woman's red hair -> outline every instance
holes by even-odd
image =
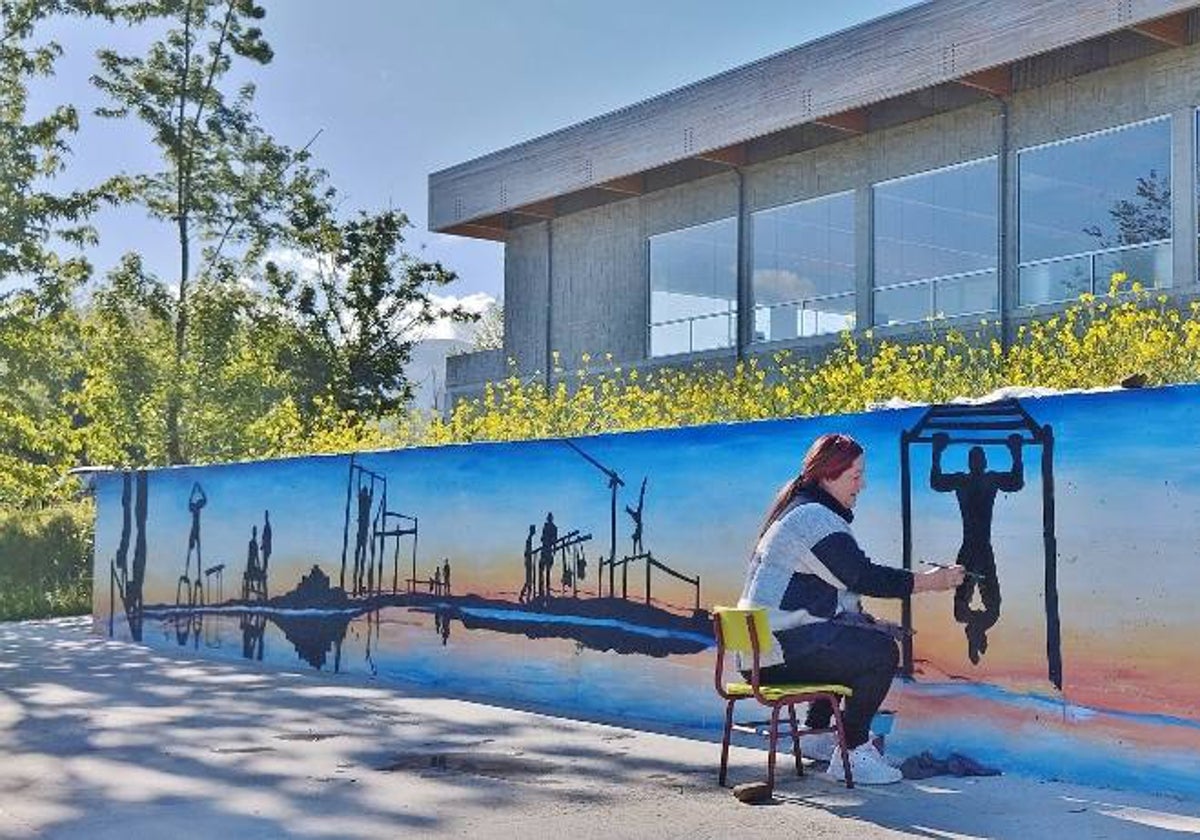
[[[850,436],[838,433],[823,434],[815,439],[804,456],[801,472],[782,487],[771,504],[759,534],[760,538],[775,520],[780,516],[801,490],[819,485],[821,481],[837,479],[864,453],[863,447]]]

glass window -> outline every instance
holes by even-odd
[[[855,299],[854,193],[848,192],[756,212],[751,216],[752,246],[752,292],[754,303],[754,340],[764,342],[842,331],[854,327]]]
[[[998,306],[997,271],[998,233],[998,160],[993,157],[879,184],[873,187],[873,223],[875,318],[877,324],[905,323],[937,316],[949,316],[994,311]]]
[[[1106,292],[1113,272],[1120,271],[1150,287],[1171,284],[1171,125],[1168,117],[1019,152],[1018,158],[1019,264],[1019,302],[1023,305],[1074,299],[1084,292]]]
[[[733,346],[736,340],[737,322],[737,222],[735,217],[654,236],[649,239],[650,302],[650,356],[660,356]]]

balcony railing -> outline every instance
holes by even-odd
[[[1170,238],[1152,242],[1121,246],[1027,262],[1019,264],[1019,288],[1018,299],[1021,307],[1072,300],[1084,293],[1103,294],[1108,292],[1112,274],[1123,271],[1132,280],[1141,281],[1145,286],[1159,287],[1172,285],[1172,251]]]
[[[996,269],[989,268],[927,278],[875,288],[875,324],[880,325],[893,325],[917,323],[932,317],[974,315],[997,311],[999,304],[999,294]],[[976,283],[982,288],[988,288],[981,281],[991,278],[989,293],[979,303],[948,305],[947,299],[952,291],[962,292],[970,283]],[[920,305],[905,304],[890,306],[884,302],[888,297],[914,294],[918,299],[925,296],[925,302]],[[900,309],[899,315],[888,314],[890,310]]]
[[[654,322],[650,323],[650,356],[654,357],[687,353],[734,346],[736,338],[737,323],[737,309],[731,306],[728,310]],[[697,337],[697,324],[702,325],[701,335]],[[724,320],[724,330],[718,325],[718,320]]]
[[[761,304],[754,307],[755,326],[754,341],[763,343],[840,332],[854,327],[855,319],[854,292],[850,291],[772,304]],[[786,328],[777,331],[775,327],[783,316]],[[841,303],[840,309],[830,305],[835,302]]]

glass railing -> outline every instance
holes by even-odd
[[[737,308],[731,308],[725,311],[714,312],[654,322],[650,323],[650,357],[666,356],[734,346],[736,340],[737,320]]]
[[[771,304],[762,304],[754,306],[754,341],[763,343],[835,333],[855,327],[855,296],[853,291]]]
[[[1173,273],[1171,239],[1099,250],[1023,263],[1019,265],[1019,305],[1025,306],[1074,300],[1084,293],[1107,294],[1113,273],[1122,272],[1131,280],[1140,281],[1145,287],[1163,287],[1171,285]]]
[[[990,268],[911,281],[877,288],[874,293],[874,323],[881,326],[916,323],[935,317],[949,317],[982,314],[998,311],[999,293],[996,269]]]

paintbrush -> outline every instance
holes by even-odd
[[[986,580],[986,576],[977,572],[967,570],[963,572],[965,578],[978,582],[982,582]],[[943,569],[955,568],[955,566],[931,561],[921,561],[922,565]]]

